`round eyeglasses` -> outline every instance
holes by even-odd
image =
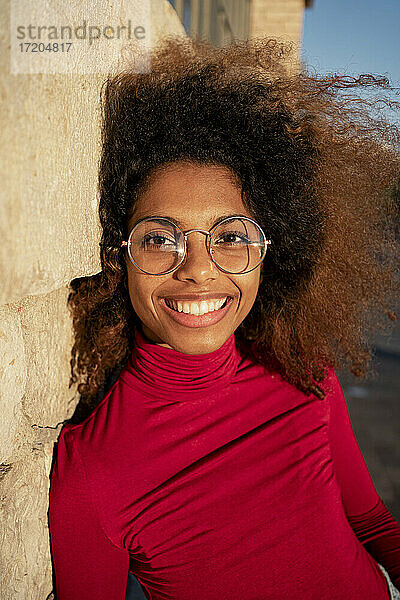
[[[243,274],[251,271],[258,267],[265,257],[267,248],[271,241],[267,239],[261,227],[251,218],[239,216],[232,216],[221,219],[210,231],[199,229],[193,229],[183,232],[180,227],[171,220],[163,217],[152,216],[142,219],[135,224],[130,233],[127,241],[123,241],[121,246],[126,246],[129,258],[136,267],[145,273],[153,275],[163,275],[171,272],[178,268],[185,259],[187,252],[187,237],[190,233],[199,232],[206,235],[206,246],[212,261],[222,271],[233,274]]]

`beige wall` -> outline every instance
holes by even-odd
[[[9,0],[0,3],[0,91],[1,95],[0,114],[1,181],[0,218],[0,383],[0,524],[0,600],[45,600],[51,592],[51,567],[47,521],[49,477],[54,442],[59,434],[62,422],[72,414],[78,399],[75,389],[68,389],[70,352],[73,338],[69,313],[66,305],[69,281],[74,277],[91,275],[99,271],[98,245],[100,230],[98,222],[96,193],[98,160],[100,147],[98,101],[103,75],[11,75],[9,65]],[[154,41],[168,33],[184,33],[176,14],[166,0],[152,0],[152,32]],[[117,0],[112,4],[128,12],[132,0]]]
[[[234,39],[244,39],[261,36],[276,37],[293,42],[294,44],[299,45],[302,37],[303,17],[305,5],[311,5],[310,1],[300,0],[191,0],[191,34],[194,38],[198,35],[204,36],[218,46],[225,44]],[[175,0],[177,14],[183,19],[183,0]],[[200,22],[200,4],[202,7],[203,23]]]
[[[252,0],[250,14],[250,36],[255,37],[263,35],[274,37],[278,36],[299,44],[302,37],[304,6],[304,0]]]

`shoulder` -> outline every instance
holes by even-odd
[[[95,407],[82,421],[76,422],[67,421],[63,426],[57,441],[59,451],[67,452],[70,457],[74,456],[78,453],[86,454],[87,449],[104,445],[105,439],[109,439],[112,434],[117,432],[119,424],[118,419],[123,419],[121,386],[119,384],[119,379],[117,379]]]
[[[332,367],[327,370],[327,375],[323,381],[319,384],[326,394],[325,398],[328,411],[329,409],[329,429],[331,433],[331,437],[339,439],[344,436],[346,432],[353,436],[351,423],[347,403],[343,389],[336,372]]]
[[[326,394],[326,399],[330,407],[332,416],[339,415],[348,419],[348,412],[347,403],[342,385],[336,372],[332,367],[327,368],[327,374],[324,380],[319,384]]]
[[[140,420],[137,416],[136,405],[133,401],[134,395],[119,379],[106,396],[95,409],[83,422],[76,424],[66,423],[61,431],[55,452],[55,472],[78,478],[89,485],[95,498],[105,483],[109,483],[116,476],[116,472],[124,461],[135,446],[135,441],[140,435]]]
[[[80,457],[78,447],[78,442],[81,426],[79,425],[73,425],[66,423],[63,427],[55,444],[55,448],[54,455],[55,459],[53,467],[52,477],[58,477],[61,472],[66,473],[72,464],[77,469],[80,462]]]
[[[99,405],[93,413],[82,422],[78,424],[66,423],[63,426],[54,448],[54,460],[52,474],[52,480],[62,478],[65,483],[69,478],[73,478],[75,487],[79,479],[82,483],[86,478],[85,474],[89,464],[89,457],[96,454],[96,448],[101,447],[101,440],[104,436],[104,427],[106,423],[106,418]]]
[[[88,501],[91,496],[89,490],[92,477],[93,466],[96,462],[96,440],[93,440],[93,449],[91,450],[89,441],[91,433],[87,429],[88,425],[86,422],[78,425],[65,424],[62,429],[55,445],[54,458],[51,474],[51,498],[54,504],[55,499],[58,504],[64,506],[66,502],[73,502],[75,505],[79,498],[79,502]],[[88,424],[94,424],[93,420]]]
[[[325,377],[322,382],[318,384],[325,393],[330,399],[337,397],[343,397],[343,391],[338,377],[336,372],[333,367],[325,367]]]
[[[75,504],[77,500],[85,498],[87,493],[87,483],[83,467],[72,430],[72,427],[66,424],[63,428],[55,445],[54,454],[54,459],[50,475],[50,510],[52,514],[58,513],[65,511],[71,503]]]

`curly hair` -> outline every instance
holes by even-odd
[[[174,37],[164,39],[152,52],[150,73],[137,73],[129,69],[109,75],[102,89],[102,151],[99,174],[102,271],[94,276],[74,280],[69,298],[75,334],[71,363],[71,385],[79,380],[78,390],[82,401],[93,408],[108,376],[128,360],[133,344],[133,333],[139,322],[128,297],[126,265],[121,243],[129,233],[125,226],[150,175],[161,166],[180,161],[225,166],[240,183],[243,201],[273,242],[263,266],[263,276],[253,308],[235,333],[243,351],[308,394],[312,392],[322,399],[325,394],[317,384],[326,377],[326,367],[347,368],[358,377],[364,377],[369,367],[372,351],[371,333],[378,328],[384,331],[396,317],[393,308],[400,287],[397,266],[399,239],[398,234],[399,130],[382,116],[382,105],[397,110],[399,105],[391,100],[393,89],[386,78],[377,76],[317,75],[303,65],[296,73],[286,68],[291,48],[273,39],[259,39],[216,48],[206,42]]]

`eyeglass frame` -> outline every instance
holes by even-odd
[[[220,271],[234,275],[243,275],[251,272],[257,268],[264,261],[268,247],[272,243],[271,239],[267,240],[264,232],[260,225],[254,220],[249,217],[238,215],[233,215],[220,219],[209,231],[202,229],[191,229],[184,232],[173,220],[166,217],[154,216],[145,217],[139,220],[132,228],[129,234],[127,241],[121,241],[121,247],[127,247],[128,255],[132,263],[141,271],[147,274],[157,276],[165,275],[173,272],[178,269],[187,257],[187,237],[190,233],[199,232],[206,235],[206,248],[211,260]],[[184,251],[181,259],[176,266],[169,270],[161,273],[149,273],[137,265],[133,259],[129,250],[131,237],[135,229],[143,222],[152,220],[161,219],[170,223],[182,233],[184,240]],[[213,257],[213,250],[210,246],[210,242],[213,231],[224,222],[235,219],[243,219],[250,222],[258,227],[262,234],[265,247],[263,256],[257,265],[250,270],[239,273],[233,273],[220,267]]]

